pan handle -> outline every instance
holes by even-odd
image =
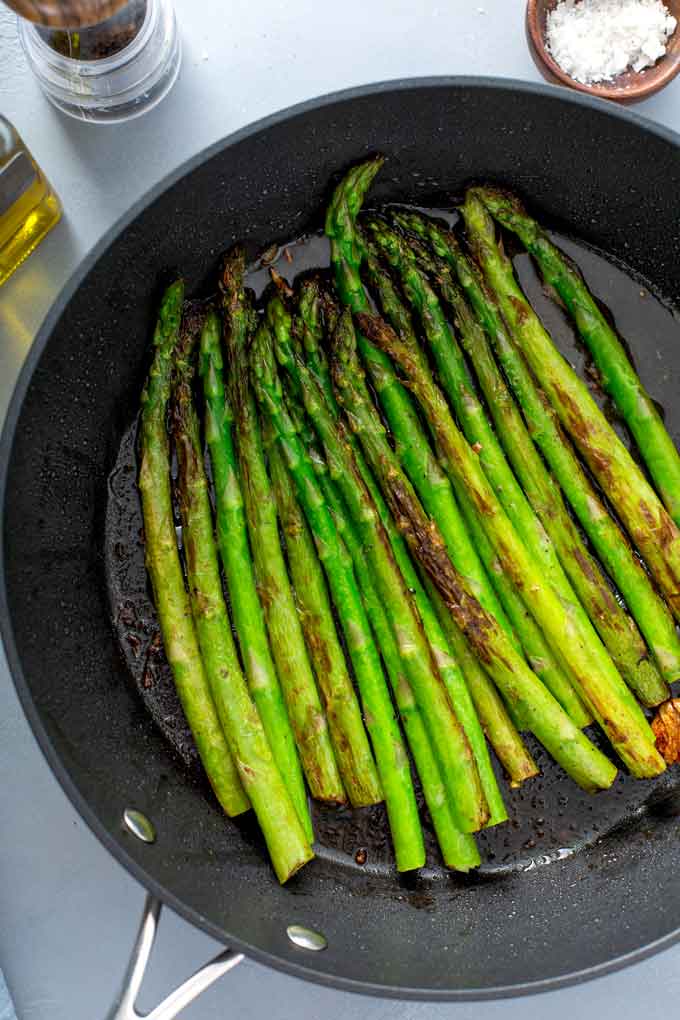
[[[145,903],[142,917],[136,940],[121,988],[115,1001],[107,1016],[108,1020],[170,1020],[218,979],[243,961],[244,956],[227,949],[219,954],[171,993],[148,1014],[140,1014],[136,1008],[136,1002],[157,933],[162,906],[159,900],[148,894]]]

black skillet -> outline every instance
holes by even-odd
[[[346,822],[321,817],[318,859],[284,889],[276,884],[253,826],[224,821],[197,769],[166,738],[176,721],[170,705],[153,719],[132,680],[112,625],[107,512],[112,491],[130,484],[112,473],[124,434],[134,420],[149,354],[149,338],[160,287],[170,272],[181,268],[191,294],[209,288],[219,254],[236,239],[244,239],[251,254],[319,226],[330,183],[341,168],[377,150],[389,157],[371,199],[443,206],[472,178],[501,181],[525,195],[547,222],[624,263],[670,301],[680,301],[680,147],[676,137],[612,107],[558,90],[502,81],[451,78],[389,83],[326,97],[276,115],[210,148],[152,191],[105,237],[61,294],[40,331],[16,387],[0,446],[0,509],[3,529],[0,602],[3,639],[21,702],[49,763],[79,812],[116,858],[158,898],[220,940],[259,961],[314,981],[363,992],[400,997],[461,1000],[522,994],[592,977],[659,950],[680,937],[680,854],[675,777],[645,786],[622,779],[612,794],[586,802],[543,756],[544,776],[512,799],[514,824],[492,845],[483,872],[466,879],[442,873],[435,860],[420,877],[396,877],[379,815]],[[676,440],[680,439],[680,350],[672,333],[658,358],[656,337],[641,335],[632,351],[653,394],[665,405]],[[142,843],[122,824],[123,812],[133,807],[155,824],[156,842]],[[323,934],[328,948],[317,953],[294,944],[286,932],[295,923]],[[363,867],[354,858],[358,848],[368,851]]]

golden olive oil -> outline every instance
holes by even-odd
[[[61,215],[61,208],[58,198],[10,123],[0,116],[0,285],[6,281],[11,274],[35,248],[46,234],[58,221]]]

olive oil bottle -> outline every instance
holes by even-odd
[[[59,221],[61,214],[61,206],[57,197],[12,125],[0,115],[0,286],[4,283],[12,273],[35,248],[46,234]]]

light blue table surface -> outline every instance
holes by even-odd
[[[0,420],[4,415],[16,376],[47,309],[80,260],[132,202],[169,171],[206,146],[259,117],[312,96],[353,85],[414,75],[479,74],[538,80],[524,41],[523,0],[342,0],[341,4],[323,0],[176,0],[184,48],[183,67],[173,93],[149,116],[125,125],[97,128],[67,120],[48,107],[24,65],[12,15],[0,9],[0,110],[14,122],[52,180],[65,205],[64,221],[0,292]],[[0,959],[20,1020],[90,1020],[105,1016],[125,966],[143,902],[143,891],[102,848],[80,820],[49,771],[24,720],[0,650]],[[677,1015],[680,998],[680,950],[679,946],[630,969],[585,985],[530,999],[472,1005],[432,1005],[369,999],[309,985],[247,961],[183,1013],[186,1020],[341,1020],[425,1020],[528,1020],[602,1017],[608,1020],[664,1020]],[[216,943],[167,911],[141,1002],[149,1009],[178,981],[215,952]],[[640,114],[680,130],[680,80],[638,108]]]
[[[0,1020],[16,1020],[16,1016],[13,1003],[3,975],[0,971]]]

